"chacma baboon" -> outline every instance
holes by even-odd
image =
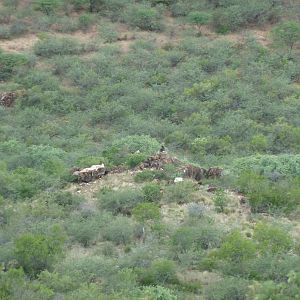
[[[194,166],[192,165],[186,165],[183,170],[184,175],[187,177],[192,178],[199,182],[205,178],[206,178],[207,174],[207,170],[203,168]]]

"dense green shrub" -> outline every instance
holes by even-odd
[[[85,15],[81,15],[78,20],[79,22],[79,28],[84,31],[87,31],[93,23],[93,21],[94,21],[92,16],[88,14],[83,14]]]
[[[294,48],[295,47],[300,44],[300,22],[294,21],[287,21],[283,23],[282,23],[273,29],[272,35],[274,43],[280,46],[288,48],[288,52],[290,56],[291,55]]]
[[[149,136],[143,135],[139,136],[135,135],[133,136],[129,136],[115,140],[112,145],[108,149],[103,152],[103,155],[109,159],[113,163],[117,165],[124,163],[130,154],[136,154],[151,155],[157,151],[160,146],[157,140]],[[136,157],[141,158],[139,155]]]
[[[161,18],[158,12],[155,8],[153,8],[146,6],[138,5],[134,5],[128,11],[126,16],[125,17],[126,22],[132,26],[137,27],[143,30],[154,31],[159,31],[163,29],[163,26],[161,22]]]
[[[107,43],[112,43],[117,41],[119,36],[118,32],[116,30],[113,26],[110,26],[106,24],[100,26],[100,35],[103,40]]]
[[[237,278],[238,277],[234,277],[230,278],[226,278],[218,282],[218,284],[212,284],[208,286],[205,290],[205,299],[212,300],[223,300],[228,299],[245,300],[247,299],[248,291],[249,291],[248,286],[251,284],[245,280]]]
[[[216,211],[219,212],[224,212],[225,209],[228,204],[228,202],[229,200],[224,191],[218,191],[216,195],[214,195],[213,199]]]
[[[153,181],[155,178],[155,172],[151,170],[144,170],[141,172],[137,173],[134,177],[134,181],[138,183],[146,182],[151,181]]]
[[[297,185],[297,181],[279,180],[270,180],[263,176],[253,172],[243,172],[239,177],[236,182],[237,186],[244,192],[248,195],[250,204],[253,211],[258,212],[280,209],[286,211],[290,211],[296,207],[298,202],[299,196],[299,189]]]
[[[147,285],[165,284],[168,283],[176,283],[177,281],[176,270],[176,266],[174,262],[166,259],[158,259],[154,261],[153,261],[149,269],[144,269],[140,275],[141,276],[139,280],[140,280],[142,284]]]
[[[160,210],[158,206],[152,203],[140,203],[133,209],[132,213],[134,218],[138,221],[142,223],[144,223],[148,221],[156,221],[160,219]]]
[[[229,31],[234,31],[251,24],[262,24],[267,22],[277,20],[280,10],[280,3],[275,3],[270,0],[256,0],[249,2],[245,3],[240,1],[228,1],[226,5],[222,7],[217,8],[214,15],[213,20],[214,25],[217,31],[221,33],[225,33]]]
[[[42,271],[51,267],[59,255],[60,256],[62,254],[64,239],[64,237],[59,227],[54,227],[53,231],[51,236],[40,235],[36,235],[28,233],[21,236],[15,241],[15,254],[18,261],[25,271],[27,273],[31,276],[35,276]]]
[[[100,231],[99,224],[95,218],[77,218],[73,220],[67,225],[67,230],[73,241],[79,242],[81,244],[85,247],[87,247],[91,245],[96,240],[100,233]]]
[[[16,68],[24,65],[28,63],[28,60],[24,55],[18,54],[5,53],[0,50],[0,63],[1,67],[0,74],[0,80],[7,80],[12,74]]]
[[[228,235],[218,251],[218,256],[219,258],[232,263],[238,264],[248,260],[251,259],[255,258],[256,252],[256,245],[251,240],[247,239],[241,235],[242,234],[237,231],[235,231]]]
[[[183,181],[185,182],[180,182],[176,184],[166,187],[165,192],[163,196],[163,200],[167,202],[173,202],[181,204],[182,203],[192,202],[193,199],[192,194],[195,190],[195,186],[193,182],[187,181]]]
[[[110,191],[103,193],[100,192],[98,195],[100,207],[114,214],[118,214],[121,213],[126,215],[131,214],[131,210],[138,204],[143,201],[143,194],[140,190],[132,189],[122,189],[124,190],[114,191]]]
[[[133,238],[133,232],[134,230],[133,225],[129,219],[125,217],[118,217],[115,219],[105,227],[102,233],[104,239],[110,241],[111,241],[118,245],[121,244],[125,245],[130,244]]]
[[[158,285],[159,286],[153,286],[144,287],[142,293],[144,298],[151,300],[177,300],[177,298],[170,289],[168,289]]]
[[[242,172],[250,170],[258,173],[272,178],[272,174],[276,175],[276,173],[280,176],[294,176],[296,177],[300,175],[300,156],[296,155],[284,154],[282,155],[264,155],[250,156],[243,158],[236,159],[233,164],[233,168],[237,171]]]
[[[263,252],[269,252],[273,254],[282,253],[287,253],[292,247],[293,242],[291,238],[288,234],[282,227],[276,226],[272,224],[262,223],[257,223],[254,229],[253,239],[258,242],[258,248]]]
[[[47,15],[54,13],[55,9],[59,7],[61,4],[62,3],[61,0],[34,0],[34,8],[41,11]]]
[[[158,184],[150,183],[145,185],[144,185],[142,189],[143,193],[144,193],[144,197],[145,201],[156,202],[157,202],[161,199],[162,195],[160,186]]]
[[[35,54],[39,56],[46,57],[50,57],[56,55],[63,55],[78,54],[82,51],[82,47],[77,41],[77,40],[69,38],[61,38],[47,37],[47,38],[39,41],[35,44],[34,49]]]

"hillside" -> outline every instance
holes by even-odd
[[[297,0],[30,0],[1,0],[0,8],[0,299],[14,300],[127,299],[165,300],[186,299],[221,300],[281,300],[298,299],[300,294],[300,66],[300,6]],[[79,172],[88,172],[87,178],[78,177]],[[105,170],[101,175],[96,173],[96,167]]]

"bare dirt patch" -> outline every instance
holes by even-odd
[[[0,40],[0,48],[8,52],[20,53],[24,52],[29,51],[33,48],[34,44],[39,40],[37,36],[33,34],[29,34],[31,35],[28,35],[17,38],[10,40]]]

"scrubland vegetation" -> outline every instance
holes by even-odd
[[[126,299],[172,300],[179,299],[238,300],[299,299],[300,289],[300,118],[300,6],[297,0],[139,0],[2,0],[0,4],[0,92],[15,92],[17,97],[11,107],[0,106],[0,299],[15,300]],[[132,171],[122,174],[111,174],[95,183],[77,185],[69,170],[75,166],[82,168],[103,163],[110,168],[132,169],[159,150],[163,143],[170,154],[201,167],[221,166],[225,174],[219,179],[204,180],[201,186],[189,178],[175,184],[173,179],[183,174],[171,164],[161,170]],[[215,188],[214,194],[206,191],[208,184]]]

